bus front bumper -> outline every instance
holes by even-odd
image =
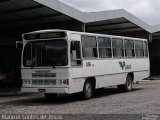
[[[21,92],[26,93],[51,93],[64,94],[69,94],[69,89],[67,88],[36,88],[26,87],[22,87],[21,90]]]

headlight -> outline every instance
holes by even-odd
[[[67,79],[68,80],[63,80],[63,84],[69,85],[69,80]]]
[[[58,84],[60,85],[65,84],[63,85],[68,85],[69,84],[69,80],[58,80]]]
[[[62,83],[62,80],[58,80],[58,82],[61,86]]]

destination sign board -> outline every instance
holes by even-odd
[[[66,32],[50,32],[46,33],[38,33],[32,34],[34,33],[29,34],[25,34],[24,37],[25,40],[31,40],[40,39],[44,39],[57,38],[61,38],[66,36],[65,33]]]

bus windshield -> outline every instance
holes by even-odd
[[[67,42],[63,39],[54,39],[54,40],[36,41],[29,42],[25,47],[24,49],[23,60],[23,65],[26,67],[36,67],[55,66],[66,66],[68,62],[67,55]]]

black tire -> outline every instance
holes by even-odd
[[[93,94],[93,86],[91,81],[89,80],[87,80],[84,85],[83,89],[82,96],[84,99],[88,99],[92,98]]]
[[[133,84],[133,80],[132,76],[128,74],[126,79],[126,83],[123,85],[118,85],[118,89],[124,92],[128,92],[132,91]]]
[[[44,94],[46,99],[53,99],[57,97],[57,94],[53,93],[46,93]]]

